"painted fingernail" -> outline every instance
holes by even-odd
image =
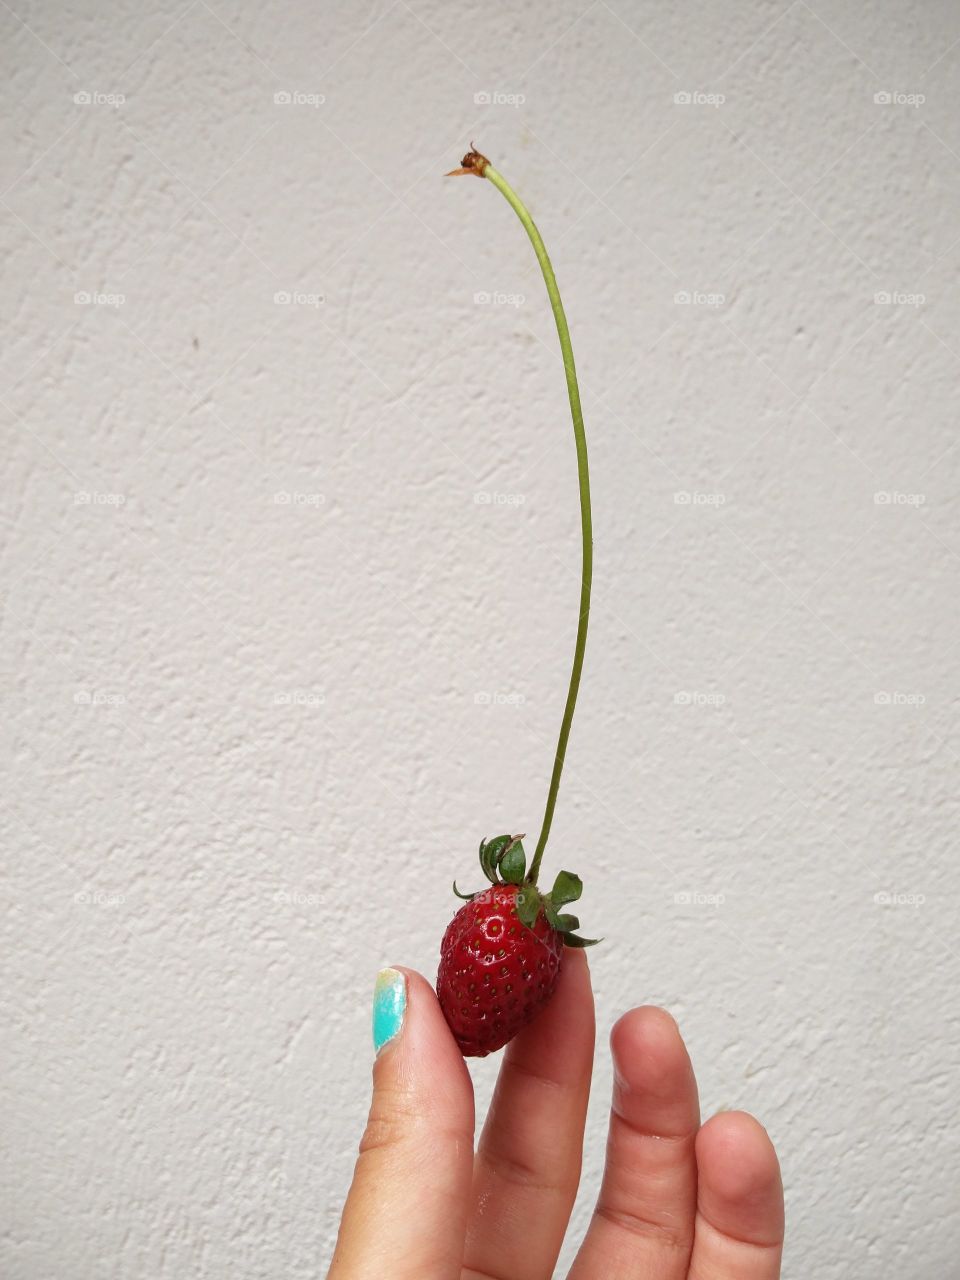
[[[375,987],[373,1013],[373,1037],[375,1049],[378,1053],[383,1046],[397,1036],[401,1030],[406,1008],[406,981],[404,973],[392,968],[384,968],[378,974]]]

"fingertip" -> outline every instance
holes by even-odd
[[[699,1173],[701,1211],[711,1224],[723,1233],[747,1242],[765,1245],[779,1243],[783,1233],[783,1204],[781,1174],[776,1150],[764,1126],[750,1114],[740,1111],[718,1113],[702,1126],[695,1143]]]
[[[585,1028],[589,1030],[592,1051],[595,1018],[592,985],[587,959],[582,951],[570,949],[565,951],[556,990],[547,1007],[545,1014],[551,1013],[559,1025],[568,1035],[575,1029],[582,1032]]]
[[[704,1174],[710,1178],[712,1188],[716,1194],[731,1201],[749,1198],[781,1176],[776,1152],[766,1130],[754,1116],[742,1111],[730,1111],[716,1114],[702,1126],[697,1141],[697,1154]]]
[[[699,1124],[699,1106],[696,1082],[691,1062],[676,1022],[668,1012],[655,1006],[642,1006],[623,1015],[612,1028],[610,1039],[614,1066],[613,1111],[636,1131],[668,1138],[692,1138]]]
[[[433,987],[421,973],[405,966],[397,965],[381,971],[375,997],[375,1047],[383,1032],[382,1027],[378,1035],[376,1006],[383,974],[395,974],[402,978],[404,987],[402,1001],[388,995],[393,1015],[401,1004],[399,1024],[378,1046],[374,1068],[374,1078],[394,1077],[408,1089],[416,1090],[440,1105],[452,1102],[463,1107],[468,1097],[472,1109],[472,1086],[466,1064],[444,1017]]]
[[[611,1037],[621,1029],[654,1035],[667,1032],[679,1033],[678,1024],[669,1012],[661,1007],[652,1005],[636,1007],[621,1015],[612,1028]]]
[[[621,1016],[611,1030],[610,1043],[618,1078],[633,1087],[654,1095],[672,1087],[678,1072],[689,1070],[689,1060],[676,1020],[665,1010],[655,1006],[640,1006]]]
[[[415,998],[419,1001],[425,1001],[436,1003],[436,998],[434,988],[424,976],[415,970],[403,965],[390,966],[403,975],[407,986],[408,997]]]
[[[582,952],[571,949],[565,952],[555,991],[544,1008],[528,1026],[522,1029],[506,1049],[506,1057],[512,1062],[521,1062],[538,1074],[559,1083],[569,1083],[589,1074],[594,1052],[595,1022],[594,1003],[589,971]]]
[[[557,994],[565,990],[569,997],[570,991],[589,996],[592,1005],[592,986],[587,956],[583,950],[565,948],[558,981]]]

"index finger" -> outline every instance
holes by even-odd
[[[584,952],[565,948],[557,989],[544,1011],[507,1046],[496,1090],[477,1151],[473,1184],[474,1211],[468,1229],[463,1278],[509,1276],[511,1280],[548,1280],[552,1276],[579,1184],[584,1127],[593,1063],[594,1037],[593,995]]]

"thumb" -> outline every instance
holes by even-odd
[[[474,1116],[473,1095],[469,1074],[429,984],[415,971],[387,968],[378,975],[374,1000],[374,1036],[377,1056],[373,1072],[373,1098],[328,1280],[456,1280],[460,1275],[472,1172]]]

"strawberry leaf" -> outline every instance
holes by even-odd
[[[577,875],[562,870],[557,877],[550,895],[554,907],[559,908],[580,898],[582,891],[582,882]]]
[[[472,901],[477,895],[472,893],[470,894],[464,894],[459,891],[455,880],[453,883],[453,891],[458,898],[465,901]]]
[[[523,881],[526,870],[526,858],[521,841],[518,837],[508,847],[502,857],[499,866],[500,875],[505,882],[519,885]]]
[[[557,923],[554,927],[558,928],[562,932],[572,932],[580,927],[580,923],[578,918],[570,913],[557,916]]]
[[[495,869],[499,866],[500,861],[504,853],[510,844],[512,839],[511,835],[503,835],[492,838],[487,844],[486,849],[486,856],[491,866]]]
[[[550,926],[557,931],[562,931],[561,917],[559,916],[549,898],[545,898],[543,904],[544,913]]]
[[[492,855],[497,862],[505,850],[512,842],[513,837],[508,834],[495,837],[488,842],[488,848],[492,851]]]
[[[480,862],[482,870],[487,880],[492,884],[498,884],[495,857],[497,850],[495,846],[495,840],[487,843],[481,842],[480,851]]]
[[[542,901],[539,894],[534,888],[527,886],[516,895],[516,911],[519,918],[525,926],[532,927],[536,921]]]
[[[578,936],[574,934],[563,934],[563,940],[565,945],[573,948],[586,948],[597,944],[603,939],[589,939]]]

